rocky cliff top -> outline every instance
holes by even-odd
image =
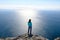
[[[38,35],[29,35],[29,37],[27,33],[22,35],[21,35],[13,39],[14,40],[48,40],[48,39]]]

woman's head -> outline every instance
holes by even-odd
[[[31,19],[29,19],[29,22],[31,22]]]

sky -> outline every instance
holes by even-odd
[[[0,4],[15,4],[26,5],[35,5],[44,4],[48,4],[46,3],[51,4],[55,4],[53,5],[58,4],[60,4],[60,0],[0,0]]]
[[[22,7],[22,8],[26,7],[30,8],[43,9],[49,9],[60,10],[60,0],[0,0],[0,9],[8,8],[6,9],[11,8],[9,9],[14,8],[18,8]]]

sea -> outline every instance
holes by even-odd
[[[38,10],[36,14],[35,12],[36,15],[31,17],[33,18],[31,19],[32,21],[32,26],[33,24],[32,29],[32,34],[39,35],[40,35],[51,40],[56,39],[54,38],[60,37],[60,10]],[[21,13],[17,13],[16,11],[12,10],[6,10],[2,9],[4,10],[0,9],[0,38],[5,37],[3,38],[8,37],[14,37],[27,33],[28,29],[27,22],[28,22],[28,18],[22,16]]]

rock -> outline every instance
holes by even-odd
[[[2,38],[0,38],[0,40],[5,40]]]
[[[60,37],[55,38],[57,39],[53,39],[56,40],[60,40]]]
[[[16,38],[17,37],[9,37],[5,38],[5,40],[12,40]]]
[[[15,37],[8,37],[4,39],[0,39],[1,40],[48,40],[48,39],[39,35],[29,35],[26,33],[27,34],[23,34],[19,36]]]
[[[38,35],[32,35],[32,37],[29,37],[27,33],[26,34],[20,35],[20,38],[19,36],[16,38],[14,39],[18,40],[48,40],[48,39]],[[17,38],[18,38],[19,39],[17,39]]]

